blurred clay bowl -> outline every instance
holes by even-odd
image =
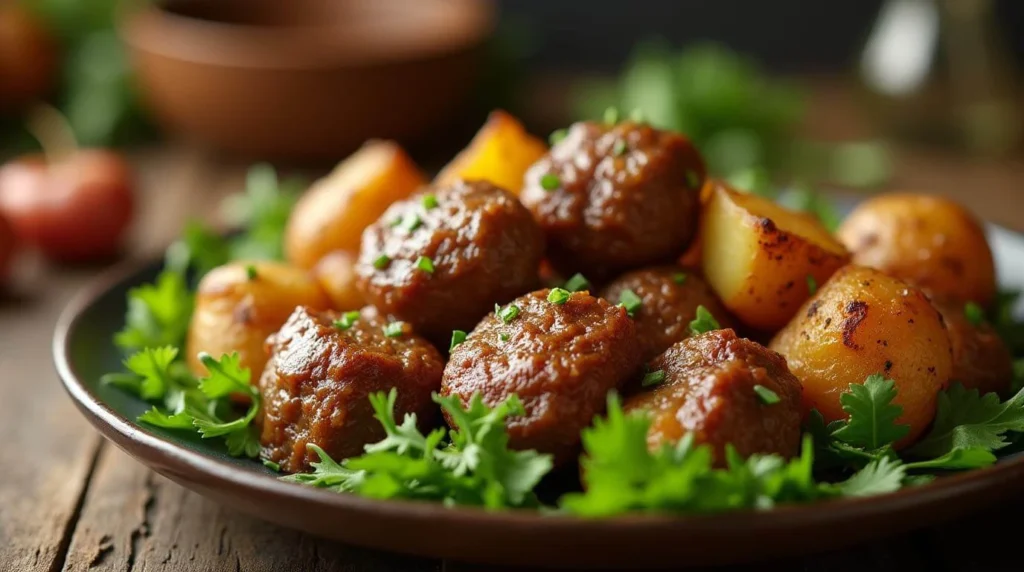
[[[126,12],[121,21],[121,33],[131,52],[144,102],[157,122],[167,131],[244,156],[286,160],[336,161],[369,138],[389,138],[404,142],[419,140],[452,120],[474,89],[484,44],[493,30],[493,8],[488,2],[477,0],[178,0],[138,6]]]

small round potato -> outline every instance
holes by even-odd
[[[326,294],[330,299],[333,309],[347,311],[362,308],[366,303],[362,294],[358,289],[356,284],[357,278],[355,271],[356,257],[345,251],[336,251],[322,258],[313,269],[313,274]]]
[[[840,226],[838,237],[853,254],[853,263],[878,269],[937,295],[961,303],[972,301],[985,306],[991,302],[997,289],[993,257],[982,225],[973,214],[961,205],[948,199],[930,195],[899,193],[879,196],[861,203]]]
[[[909,434],[896,445],[904,446],[914,441],[928,426],[935,415],[937,394],[948,382],[953,370],[951,343],[940,314],[922,291],[877,270],[850,264],[838,271],[801,308],[792,321],[775,336],[769,347],[786,357],[789,368],[802,381],[805,412],[816,408],[828,422],[848,417],[840,403],[840,396],[853,383],[863,383],[868,376],[878,374],[894,381],[898,392],[894,402],[904,408],[897,423],[909,425]]]
[[[279,330],[298,305],[306,306],[314,310],[325,310],[331,305],[316,280],[304,270],[280,262],[261,261],[257,262],[234,262],[214,269],[205,275],[198,286],[194,313],[190,325],[187,342],[187,362],[196,375],[205,374],[205,369],[197,357],[200,352],[206,352],[215,357],[234,352],[240,355],[242,366],[251,369],[253,383],[258,380],[268,358],[265,342],[268,336]]]
[[[941,312],[949,334],[953,353],[953,372],[950,379],[954,382],[958,382],[968,389],[977,389],[981,394],[994,392],[1003,397],[1009,397],[1013,375],[1013,359],[1009,349],[994,328],[986,322],[974,323],[967,316],[964,304],[944,302],[933,298],[933,304]]]

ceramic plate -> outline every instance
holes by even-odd
[[[633,516],[595,520],[521,512],[488,513],[483,510],[398,501],[376,501],[280,481],[258,462],[229,457],[219,444],[180,433],[137,424],[134,420],[148,407],[144,402],[98,381],[103,373],[119,370],[122,357],[110,340],[123,323],[126,290],[154,278],[159,262],[147,266],[116,269],[80,294],[69,306],[58,323],[53,349],[58,373],[75,404],[100,432],[136,459],[184,486],[241,511],[278,524],[354,544],[423,556],[489,563],[597,568],[725,564],[833,548],[930,524],[966,513],[1001,497],[1009,487],[1024,488],[1024,455],[1009,456],[992,467],[943,478],[931,484],[873,498],[838,500],[825,504],[778,508],[770,511],[675,517]],[[1024,236],[991,226],[989,230],[1002,286],[1024,288]]]

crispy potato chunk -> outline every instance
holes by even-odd
[[[808,276],[812,277],[820,285],[850,259],[846,249],[811,215],[786,209],[763,197],[733,190],[720,183],[715,186],[703,212],[700,240],[702,246],[701,261],[706,279],[727,308],[744,323],[758,330],[774,331],[786,324],[809,295]]]
[[[828,422],[847,417],[840,404],[840,396],[853,383],[863,383],[868,376],[877,373],[894,380],[898,393],[895,402],[903,407],[903,414],[897,422],[909,425],[911,431],[896,445],[901,446],[911,443],[927,428],[935,414],[937,394],[949,381],[953,368],[951,344],[941,316],[922,291],[871,268],[849,265],[840,270],[803,305],[794,319],[774,337],[769,347],[785,356],[790,369],[802,382],[805,412],[816,408]]]
[[[362,308],[366,303],[362,293],[358,290],[355,269],[356,257],[346,251],[335,251],[322,258],[313,269],[313,275],[329,298],[333,309],[344,311],[356,310]]]
[[[993,257],[982,225],[972,213],[958,203],[941,197],[919,194],[899,193],[875,197],[860,204],[841,225],[837,236],[853,254],[853,262],[860,265],[874,267],[946,299],[963,303],[971,300],[985,306],[993,299],[997,287]]]
[[[518,196],[523,184],[523,177],[528,168],[549,150],[544,142],[528,133],[517,119],[504,111],[497,110],[492,112],[468,146],[440,171],[435,180],[435,184],[442,187],[451,185],[457,179],[470,180],[483,179]]]
[[[314,183],[299,200],[289,218],[285,233],[284,246],[287,259],[300,268],[311,268],[328,253],[338,250],[358,254],[362,231],[379,217],[393,202],[406,198],[426,183],[425,178],[412,160],[399,145],[391,141],[372,140],[339,164],[328,175]]]
[[[306,306],[314,310],[326,310],[330,302],[314,278],[302,269],[280,262],[261,261],[252,263],[234,262],[214,269],[205,275],[198,285],[195,308],[190,325],[187,342],[187,362],[195,374],[205,374],[205,369],[197,357],[198,352],[206,352],[215,357],[238,351],[243,366],[250,369],[254,383],[258,380],[268,358],[264,343],[268,336],[280,328],[298,305]]]

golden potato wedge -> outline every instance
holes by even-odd
[[[492,111],[487,120],[466,148],[439,172],[434,183],[440,186],[448,186],[456,179],[483,179],[518,196],[523,183],[523,177],[528,168],[549,150],[545,142],[528,133],[517,119],[503,110]]]
[[[736,191],[721,183],[716,183],[704,210],[700,227],[701,263],[707,280],[727,308],[739,319],[752,328],[772,332],[786,324],[809,294],[808,276],[821,285],[850,258],[846,249],[810,214],[788,210],[761,196]]]
[[[316,310],[325,310],[331,305],[315,279],[302,269],[280,262],[260,261],[251,263],[235,262],[213,269],[203,277],[197,288],[195,309],[191,321],[186,344],[187,362],[195,374],[202,375],[206,370],[197,357],[200,352],[206,352],[215,357],[238,351],[243,366],[250,369],[254,384],[258,379],[267,360],[264,344],[268,336],[278,330],[297,306],[304,305]]]
[[[413,161],[399,145],[392,141],[372,140],[339,164],[328,175],[314,183],[299,200],[289,218],[285,232],[284,247],[287,259],[298,267],[310,269],[324,256],[336,250],[358,253],[362,232],[368,225],[377,220],[391,203],[406,198],[426,183],[425,178]]]
[[[984,305],[991,303],[996,291],[996,280],[993,256],[982,225],[976,217],[960,204],[942,197],[920,194],[896,193],[875,197],[860,204],[844,221],[837,233],[839,238],[852,253],[854,263],[877,268],[942,298],[963,303],[971,301]]]
[[[322,258],[313,269],[313,274],[320,285],[331,301],[332,308],[341,311],[357,310],[366,305],[363,295],[356,286],[356,275],[355,271],[356,257],[344,251],[335,251]]]
[[[909,425],[909,434],[896,445],[904,446],[914,441],[928,426],[935,414],[937,394],[948,382],[953,370],[951,342],[941,317],[926,295],[918,289],[874,269],[849,264],[838,271],[801,308],[793,320],[774,337],[769,347],[785,356],[790,369],[803,384],[804,410],[817,409],[827,421],[846,418],[839,399],[852,383],[863,383],[868,376],[877,373],[894,381],[898,392],[895,402],[903,407],[903,414],[896,422]]]

